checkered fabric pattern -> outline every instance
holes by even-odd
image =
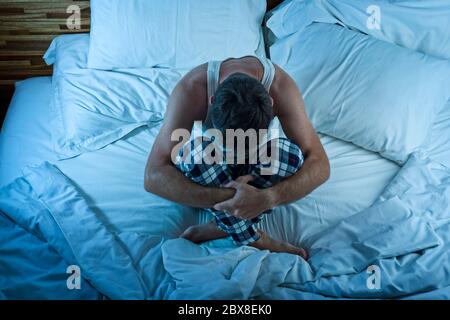
[[[226,151],[223,151],[223,156],[222,161],[213,161],[206,149],[213,141],[197,136],[186,143],[180,150],[177,159],[176,167],[187,177],[193,181],[204,186],[213,186],[220,187],[237,178],[244,175],[252,175],[254,179],[249,184],[259,188],[267,188],[294,174],[300,169],[303,164],[304,159],[300,148],[288,139],[282,138],[274,139],[259,147],[259,161],[255,164],[226,164]],[[258,240],[259,236],[257,232],[256,225],[263,218],[263,214],[271,213],[271,210],[262,213],[256,218],[249,220],[243,220],[229,214],[210,208],[205,210],[212,214],[218,227],[229,235],[237,245],[246,245]]]

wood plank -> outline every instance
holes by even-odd
[[[20,34],[8,35],[1,35],[0,33],[0,41],[7,41],[5,42],[12,41],[26,42],[33,41],[50,41],[56,36],[52,34],[48,35],[24,35]]]
[[[14,80],[0,80],[0,86],[9,86],[14,85],[16,81]]]
[[[22,50],[0,50],[0,57],[19,56],[42,56],[45,54],[46,50],[30,50],[26,51]]]
[[[0,61],[0,68],[11,67],[17,68],[18,67],[31,67],[31,61],[27,60],[10,60],[8,61]]]

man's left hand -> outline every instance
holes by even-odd
[[[234,181],[232,181],[223,187],[236,189],[235,195],[230,199],[214,205],[214,209],[230,214],[240,219],[249,220],[257,217],[264,212],[272,208],[272,198],[268,189],[258,189],[248,184],[253,178],[252,176],[249,175],[240,177]]]

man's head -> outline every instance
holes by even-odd
[[[220,84],[215,94],[208,116],[213,127],[220,130],[224,133],[226,129],[241,129],[245,131],[249,129],[267,129],[273,117],[273,101],[269,94],[261,83],[256,79],[242,73],[235,73],[230,76]]]

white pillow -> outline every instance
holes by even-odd
[[[91,34],[88,67],[107,70],[122,68],[152,67],[157,66],[164,67],[188,68],[197,66],[210,60],[223,60],[230,57],[237,57],[256,54],[261,38],[261,27],[266,9],[266,0],[260,0],[163,0],[91,0]]]
[[[447,82],[450,77],[450,62],[428,56],[331,24],[315,23],[282,39],[278,39],[270,48],[272,60],[289,73],[296,81],[304,96],[307,112],[313,124],[318,131],[355,144],[372,151],[378,152],[385,157],[400,163],[404,162],[411,153],[420,149],[427,136],[437,111],[443,107],[450,96],[450,87]]]
[[[65,35],[55,38],[45,56],[46,61],[50,64],[54,63],[54,68],[52,80],[53,91],[52,104],[52,138],[55,150],[60,160],[76,156],[83,153],[97,150],[123,137],[137,128],[143,126],[156,126],[161,123],[170,93],[186,71],[182,70],[154,68],[148,69],[125,69],[110,71],[90,69],[86,67],[89,42],[89,34]]]
[[[349,29],[357,30],[381,40],[397,44],[404,47],[440,58],[450,59],[450,2],[445,0],[430,0],[426,1],[408,0],[327,0],[315,1],[293,0],[285,0],[282,5],[273,11],[273,18],[270,27],[278,37],[298,31],[305,26],[313,22],[323,22],[343,25]]]

